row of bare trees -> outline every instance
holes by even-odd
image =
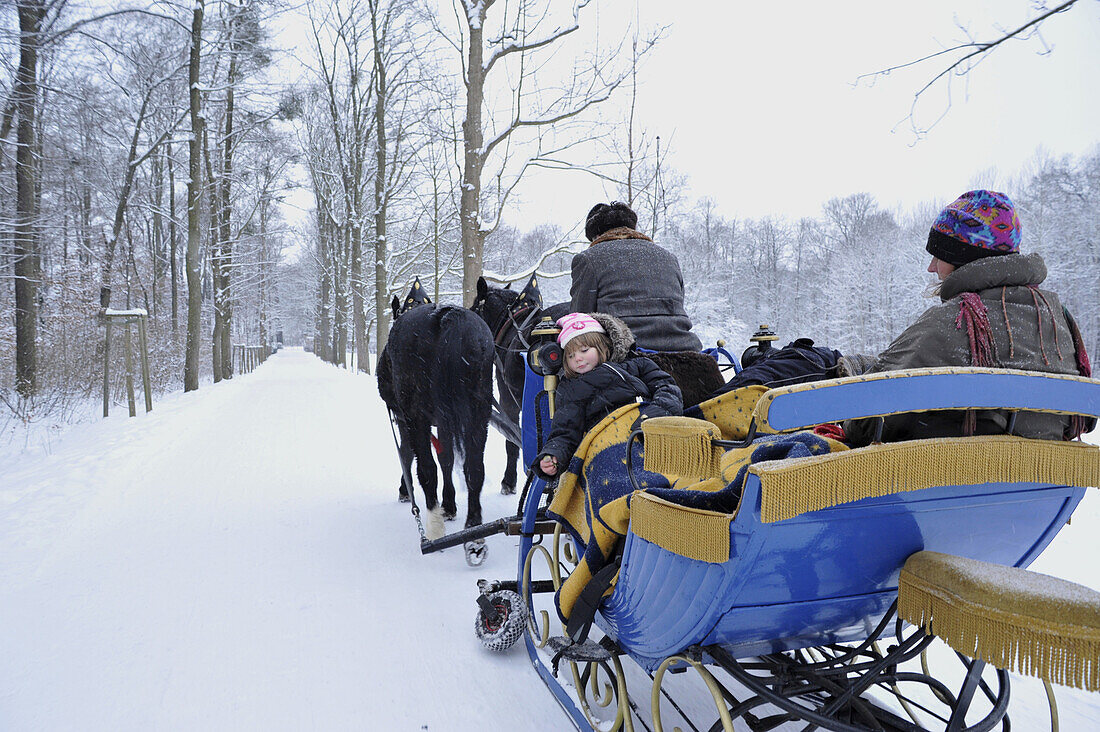
[[[762,321],[848,349],[874,350],[921,306],[921,235],[936,206],[904,213],[884,211],[866,194],[833,199],[817,218],[791,222],[776,218],[729,220],[719,215],[720,200],[689,201],[685,178],[667,165],[668,144],[647,131],[634,114],[640,68],[660,35],[617,24],[608,35],[599,26],[595,0],[451,0],[442,4],[401,0],[311,0],[291,7],[269,0],[132,0],[127,3],[18,0],[0,11],[0,49],[7,73],[0,75],[0,355],[0,394],[11,403],[47,394],[79,394],[90,390],[102,351],[102,330],[95,315],[103,308],[144,308],[148,313],[157,387],[196,389],[205,374],[217,381],[233,376],[234,343],[267,344],[278,330],[310,342],[328,361],[368,369],[389,328],[387,303],[418,274],[433,297],[470,302],[478,275],[568,271],[568,243],[562,231],[546,225],[524,233],[500,224],[526,174],[536,168],[579,169],[600,176],[641,214],[641,227],[680,255],[689,287],[689,306],[704,336],[738,339]],[[1079,212],[1070,239],[1054,235],[1061,219],[1050,211],[1096,209],[1095,160],[1037,162],[1035,170],[1012,182],[1027,216],[1034,214],[1041,248],[1078,242],[1051,263],[1053,275],[1067,279],[1071,304],[1094,271],[1095,220]],[[291,185],[307,188],[314,202],[308,218],[291,230],[282,215]],[[624,117],[601,117],[601,104],[616,94],[630,102]],[[1076,306],[1092,334],[1100,327],[1087,298]],[[282,51],[273,47],[274,30],[295,45]]]
[[[778,217],[731,219],[720,215],[712,198],[674,206],[659,242],[679,255],[688,291],[688,308],[705,343],[723,338],[738,350],[748,345],[748,337],[760,323],[776,327],[783,343],[805,336],[844,352],[876,354],[922,312],[935,303],[924,246],[932,220],[958,191],[953,191],[945,200],[931,201],[898,211],[885,210],[870,194],[862,193],[829,199],[816,217],[793,220]],[[1100,304],[1096,296],[1096,282],[1100,281],[1100,151],[1091,154],[1056,158],[1039,152],[1023,170],[1010,174],[985,173],[971,184],[1007,192],[1018,208],[1023,234],[1022,251],[1041,253],[1049,270],[1046,286],[1056,291],[1081,326],[1089,354],[1100,353]]]
[[[266,40],[272,6],[264,0],[151,0],[127,3],[75,3],[68,0],[18,0],[0,10],[0,49],[7,73],[0,75],[0,255],[3,259],[0,340],[1,361],[14,367],[0,370],[0,394],[25,411],[61,393],[77,397],[89,390],[103,349],[103,330],[97,315],[105,309],[143,308],[149,316],[155,382],[159,388],[197,389],[203,372],[218,380],[233,376],[233,341],[259,344],[271,340],[278,313],[276,277],[280,253],[288,241],[278,205],[295,152],[284,119],[283,92],[271,83],[272,52]]]
[[[325,358],[342,365],[353,350],[360,368],[368,369],[371,340],[380,348],[388,331],[389,300],[419,274],[438,299],[441,293],[469,303],[487,260],[486,240],[499,228],[502,214],[526,173],[535,167],[590,168],[596,142],[606,145],[610,127],[599,124],[593,112],[631,77],[659,34],[644,37],[626,30],[633,47],[623,46],[623,27],[616,27],[609,44],[600,35],[592,0],[524,0],[507,4],[488,0],[457,0],[441,8],[395,0],[316,0],[305,5],[310,37],[309,54],[300,54],[309,71],[300,94],[302,147],[318,214],[306,244],[315,284],[315,349]]]

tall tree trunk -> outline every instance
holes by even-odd
[[[346,366],[347,343],[348,287],[349,234],[347,225],[339,227],[339,237],[334,240],[339,245],[333,247],[333,313],[331,341],[332,345],[331,362],[340,366]]]
[[[370,372],[368,341],[366,334],[365,301],[364,292],[365,286],[362,269],[363,249],[363,235],[361,223],[358,219],[354,222],[352,248],[352,270],[351,274],[352,294],[352,315],[353,337],[356,356],[356,367],[358,371]]]
[[[202,117],[200,89],[200,58],[203,16],[205,0],[193,0],[193,11],[189,65],[189,74],[191,137],[189,142],[188,221],[188,239],[186,255],[186,276],[188,287],[188,312],[184,380],[185,392],[198,389],[200,343],[201,335],[201,282],[200,261],[201,229],[200,206],[202,191],[201,141],[203,134],[204,121]]]
[[[206,189],[210,210],[208,224],[209,228],[210,254],[209,258],[211,287],[213,304],[213,318],[211,342],[212,370],[214,383],[218,383],[224,378],[223,369],[223,334],[225,323],[220,306],[221,302],[220,295],[223,262],[222,255],[221,222],[222,199],[219,188],[222,183],[211,164],[208,134],[203,137],[203,156],[208,182]]]
[[[270,268],[268,261],[266,236],[267,230],[267,215],[269,200],[265,191],[260,204],[260,237],[259,260],[259,298],[258,317],[259,345],[265,348],[268,344],[267,317],[267,297],[268,279]],[[264,181],[266,187],[269,177],[265,175]]]
[[[470,37],[467,66],[466,116],[462,124],[464,143],[464,162],[460,201],[460,217],[463,263],[463,304],[467,307],[471,305],[476,294],[476,284],[483,271],[484,234],[481,230],[480,199],[482,173],[485,161],[482,116],[485,82],[483,28],[489,3],[478,3],[475,7],[479,17],[467,19]]]
[[[236,11],[232,9],[229,24],[229,64],[227,74],[226,103],[223,143],[223,155],[220,191],[220,224],[219,237],[221,241],[221,282],[215,281],[215,307],[222,320],[221,338],[222,374],[224,378],[232,378],[233,372],[232,343],[232,309],[231,286],[232,256],[233,248],[231,226],[231,192],[233,168],[234,136],[235,88],[238,65],[239,42],[236,36]]]
[[[168,143],[166,154],[168,174],[169,222],[169,251],[171,307],[171,324],[173,336],[178,333],[178,296],[177,233],[174,166],[171,143]]]
[[[378,25],[378,8],[376,2],[370,2],[372,32],[374,43],[375,87],[375,111],[374,115],[376,144],[375,148],[374,225],[375,231],[374,252],[374,287],[376,338],[378,353],[384,348],[389,328],[388,280],[387,275],[387,212],[388,196],[386,190],[386,183],[388,175],[387,162],[387,138],[385,120],[385,111],[388,100],[387,74],[382,51],[382,40]],[[361,361],[367,364],[367,368],[360,366],[361,370],[369,370],[369,345],[364,337],[361,347]]]
[[[153,204],[150,243],[153,268],[152,277],[152,305],[151,316],[155,319],[159,313],[159,287],[164,271],[165,247],[163,231],[163,217],[162,213],[163,201],[164,177],[162,154],[158,154],[153,157],[151,175]]]
[[[41,26],[46,11],[42,0],[21,0],[17,5],[20,30],[20,57],[12,92],[16,107],[17,122],[16,185],[16,208],[13,242],[16,348],[16,388],[21,396],[30,397],[37,389],[37,337],[39,266],[37,239],[38,199],[36,193],[38,167],[35,160],[35,127],[38,90],[37,85],[37,66]]]

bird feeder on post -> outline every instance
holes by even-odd
[[[131,417],[136,416],[136,410],[133,380],[132,349],[132,325],[137,322],[142,375],[146,412],[152,411],[152,402],[149,371],[148,346],[146,326],[147,312],[143,309],[117,310],[106,308],[99,313],[106,327],[103,374],[103,417],[109,416],[109,362],[112,327],[116,324],[125,326],[125,342],[124,340],[127,390],[129,413]]]

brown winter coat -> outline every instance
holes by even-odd
[[[632,229],[621,227],[609,231],[596,238],[588,249],[574,256],[572,263],[571,312],[607,313],[623,320],[633,333],[640,348],[658,351],[701,350],[701,341],[691,332],[692,324],[684,307],[684,286],[680,266],[675,256]]]
[[[1079,374],[1071,328],[1058,296],[1037,286],[1046,279],[1047,269],[1039,254],[990,256],[960,267],[944,279],[939,292],[942,303],[927,310],[880,354],[869,373],[913,368],[974,365],[968,331],[959,318],[964,293],[977,293],[986,307],[993,344],[993,365],[998,367],[1074,375]],[[883,441],[964,435],[963,411],[908,414],[885,419]],[[1071,418],[1051,415],[1020,413],[1013,434],[1040,439],[1063,439]],[[1008,418],[1005,412],[978,411],[975,434],[994,434],[1004,432]],[[862,420],[844,424],[851,444],[868,444],[872,438],[876,420]]]

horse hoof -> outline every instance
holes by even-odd
[[[464,544],[464,553],[467,564],[472,567],[480,566],[486,560],[488,548],[484,539],[478,539]]]
[[[516,491],[515,485],[502,484],[501,491],[501,495],[514,495]]]
[[[410,501],[408,494],[404,493],[399,493],[399,502],[402,503],[409,503]]]
[[[451,521],[455,519],[457,514],[457,509],[444,509],[442,513],[443,519],[447,521]]]
[[[429,511],[425,527],[425,536],[429,541],[433,541],[442,537],[445,533],[442,512],[438,506]]]

